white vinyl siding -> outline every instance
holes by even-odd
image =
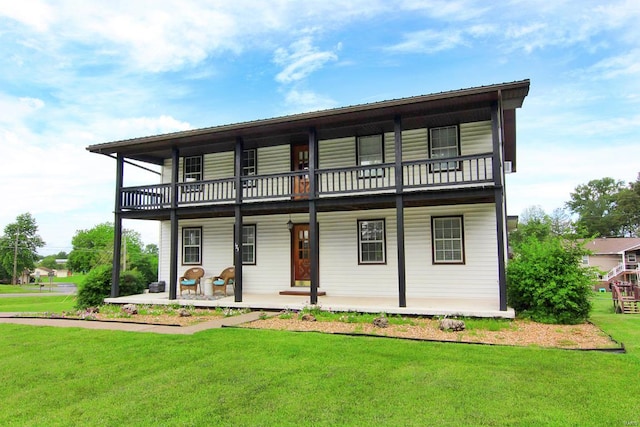
[[[357,137],[348,137],[324,140],[318,142],[319,153],[318,164],[319,169],[348,167],[357,165],[356,151]],[[466,155],[488,153],[492,151],[491,121],[483,121],[459,124],[460,144],[460,155]],[[290,145],[279,145],[270,147],[261,147],[257,149],[257,160],[259,167],[258,174],[280,173],[290,171]],[[203,179],[218,179],[234,177],[234,151],[205,154],[203,158]],[[402,131],[402,137],[403,161],[419,160],[429,158],[428,141],[428,130],[423,128]],[[383,134],[384,160],[386,164],[395,162],[394,132],[388,132]],[[166,160],[162,170],[162,182],[169,183],[171,179],[171,160]],[[179,177],[183,177],[183,165],[181,160],[179,168]],[[486,169],[491,173],[491,166],[490,161]]]
[[[408,304],[414,298],[459,298],[491,300],[498,308],[499,300],[495,209],[493,204],[404,208],[405,230],[406,280]],[[395,209],[340,212],[322,212],[318,214],[320,246],[320,289],[333,296],[374,296],[398,298],[397,242]],[[256,224],[256,265],[245,265],[243,269],[243,292],[273,294],[290,288],[291,272],[291,252],[290,233],[287,227],[288,215],[244,217],[245,224]],[[207,277],[219,274],[224,268],[233,265],[233,218],[210,218],[197,220],[180,221],[180,227],[202,226],[203,252],[202,266]],[[432,264],[431,231],[431,216],[464,216],[465,264]],[[359,264],[357,222],[366,219],[385,219],[387,264]],[[163,221],[162,226],[160,272],[159,280],[169,280],[169,257],[170,221]],[[291,219],[295,224],[308,222],[308,214],[292,214]]]

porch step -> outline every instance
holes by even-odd
[[[310,296],[312,292],[308,291],[298,290],[288,290],[286,291],[281,291],[280,290],[279,295],[283,295],[302,296]],[[323,296],[327,295],[325,291],[318,291],[317,294],[319,296]]]

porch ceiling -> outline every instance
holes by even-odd
[[[242,137],[246,148],[275,145],[303,143],[308,142],[308,128],[315,127],[320,139],[393,131],[393,118],[399,115],[402,119],[403,129],[410,129],[491,119],[491,105],[501,97],[504,110],[512,110],[521,106],[529,90],[529,80],[453,91],[313,112],[173,133],[98,144],[87,147],[88,151],[109,155],[119,153],[128,158],[150,163],[159,164],[170,158],[173,147],[178,147],[181,156],[185,156],[233,150],[236,138]]]

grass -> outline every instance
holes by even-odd
[[[0,298],[0,312],[17,312],[38,313],[42,312],[57,313],[61,313],[64,311],[70,311],[75,309],[76,300],[74,295],[56,295],[54,296],[38,296],[20,297]]]
[[[134,419],[137,426],[182,425],[188,426],[237,425],[321,426],[326,425],[456,425],[532,426],[541,425],[639,425],[640,417],[637,407],[640,384],[636,377],[640,369],[640,316],[613,315],[609,298],[595,297],[593,321],[627,346],[628,354],[440,343],[279,331],[224,328],[186,336],[0,324],[0,399],[3,403],[0,426],[123,425]]]

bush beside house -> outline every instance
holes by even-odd
[[[104,299],[110,296],[112,277],[112,265],[101,265],[94,268],[88,273],[80,287],[77,299],[77,308],[82,309],[93,306],[97,306],[102,304]],[[142,274],[136,270],[129,270],[121,273],[120,278],[120,296],[130,295],[143,293],[146,281]]]

